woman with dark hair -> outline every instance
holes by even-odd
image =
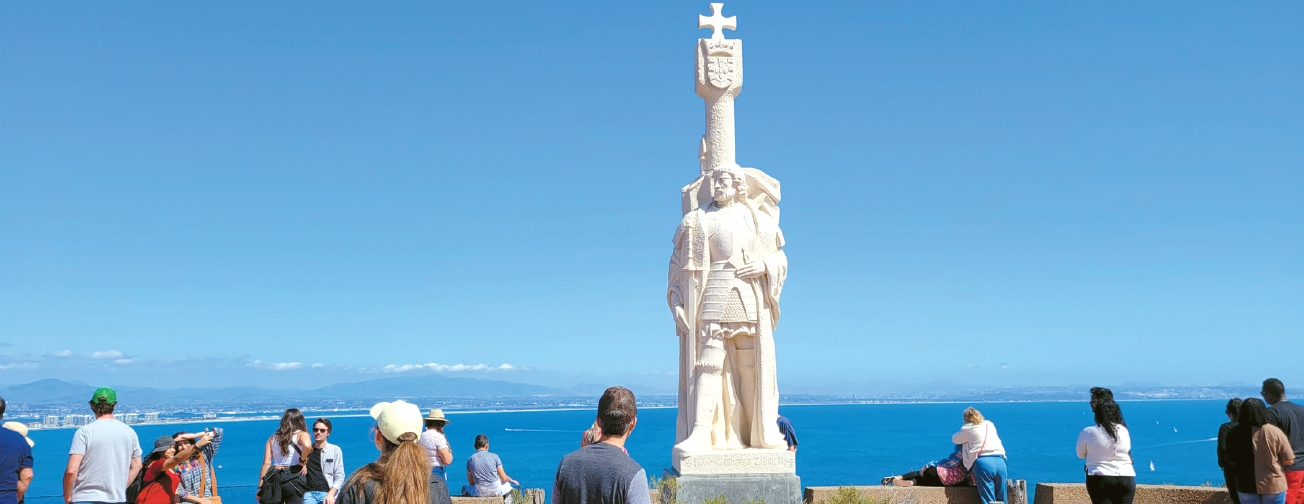
[[[1094,407],[1097,402],[1107,401],[1110,402],[1114,402],[1114,398],[1111,390],[1103,387],[1094,387],[1090,388],[1091,398],[1090,404]]]
[[[962,461],[963,445],[955,445],[954,451],[946,458],[940,461],[931,461],[927,463],[918,471],[909,472],[899,476],[889,476],[882,480],[882,485],[905,486],[961,486],[973,484],[969,472],[965,470]]]
[[[633,392],[621,387],[610,387],[604,393],[598,403],[597,421],[601,426],[601,435],[598,440],[566,455],[559,464],[554,481],[552,504],[587,504],[603,502],[618,502],[628,504],[651,504],[647,477],[644,469],[624,451],[623,447],[637,425],[637,409]]]
[[[260,471],[258,491],[258,501],[264,504],[301,503],[306,485],[307,466],[305,462],[313,449],[312,437],[308,433],[304,417],[299,409],[291,408],[285,411],[276,432],[265,443],[264,458]]]
[[[373,441],[381,454],[377,460],[354,471],[346,481],[338,504],[451,504],[451,499],[444,479],[431,471],[430,462],[425,449],[417,442],[424,423],[419,407],[400,400],[373,405],[370,414],[376,421]]]
[[[1130,454],[1131,444],[1130,435],[1120,409],[1112,397],[1095,399],[1093,394],[1092,408],[1095,424],[1081,430],[1076,445],[1076,451],[1079,458],[1085,459],[1086,488],[1092,504],[1132,504],[1135,494],[1135,472]]]
[[[1234,428],[1238,425],[1237,421],[1242,400],[1238,398],[1233,398],[1226,404],[1225,413],[1229,420],[1220,426],[1217,437],[1217,461],[1219,466],[1223,471],[1225,485],[1233,504],[1241,504],[1230,462],[1227,457],[1226,446],[1227,437]]]
[[[1283,468],[1294,463],[1294,455],[1288,439],[1280,429],[1268,422],[1268,408],[1261,399],[1247,398],[1242,402],[1236,425],[1227,436],[1226,461],[1231,463],[1234,481],[1242,504],[1284,504],[1287,486]]]
[[[175,448],[181,439],[165,436],[156,439],[153,450],[149,455],[139,476],[141,483],[140,489],[135,499],[135,504],[173,504],[179,501],[176,491],[181,477],[171,470],[179,464],[188,460],[197,448],[202,448],[211,442],[213,438],[212,433],[206,433],[192,443],[186,443],[185,448],[179,451]]]

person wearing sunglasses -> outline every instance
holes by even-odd
[[[338,446],[327,442],[333,428],[330,419],[318,418],[313,422],[312,431],[314,442],[313,449],[308,458],[304,504],[334,504],[345,478],[342,451]]]

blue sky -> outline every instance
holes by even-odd
[[[204,369],[188,385],[277,384],[299,386],[430,371],[561,384],[582,380],[673,384],[678,346],[665,301],[666,265],[679,212],[678,189],[693,179],[704,112],[692,84],[696,15],[710,13],[706,2],[425,2],[364,5],[328,2],[13,4],[0,5],[0,271],[0,384],[57,376],[102,383],[175,385],[175,370]],[[1269,375],[1304,381],[1293,356],[1304,348],[1304,7],[1299,3],[1096,2],[1053,6],[1040,2],[729,2],[724,14],[737,15],[747,78],[737,105],[738,160],[779,178],[790,271],[777,338],[781,384],[953,382],[978,385],[1255,383]]]

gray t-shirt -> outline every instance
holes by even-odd
[[[131,461],[140,458],[142,453],[136,432],[125,424],[115,419],[100,419],[79,428],[73,436],[69,455],[84,455],[73,487],[72,502],[101,502],[116,503],[125,502]]]
[[[492,482],[499,482],[500,478],[497,470],[502,464],[500,459],[497,455],[487,451],[477,451],[469,457],[467,463],[467,472],[471,474],[477,485]]]

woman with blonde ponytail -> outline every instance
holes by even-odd
[[[425,449],[418,443],[424,420],[418,406],[400,401],[377,403],[370,411],[376,422],[374,429],[374,441],[381,454],[377,460],[354,471],[345,482],[339,504],[451,504],[451,499],[444,479],[431,472],[431,465]]]

